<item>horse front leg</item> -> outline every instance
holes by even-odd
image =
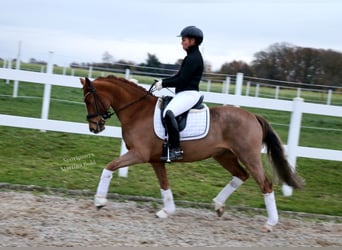
[[[156,213],[156,217],[161,218],[167,218],[171,215],[175,213],[176,207],[174,201],[172,192],[170,188],[166,170],[165,165],[164,163],[158,163],[151,163],[152,166],[155,172],[159,182],[160,186],[161,195],[164,207]]]
[[[128,152],[124,154],[116,159],[112,161],[103,169],[97,189],[94,199],[94,203],[96,207],[98,210],[105,206],[107,202],[107,196],[113,172],[118,169],[126,166],[144,162],[144,160],[140,158],[138,153],[137,155],[134,151],[128,151]]]

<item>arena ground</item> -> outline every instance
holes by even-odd
[[[330,217],[326,219],[308,215],[302,216],[297,214],[280,216],[280,222],[272,233],[262,233],[259,229],[265,221],[264,215],[246,211],[238,211],[237,209],[227,210],[222,217],[218,218],[213,210],[178,207],[177,213],[169,219],[157,219],[154,215],[160,204],[149,202],[126,201],[116,202],[111,200],[108,206],[99,211],[94,208],[92,197],[63,197],[59,195],[49,195],[40,193],[3,190],[0,193],[0,246],[4,247],[81,246],[89,247],[94,246],[181,246],[250,247],[250,246],[269,247],[277,246],[288,247],[300,246],[307,247],[321,247],[342,246],[342,227],[341,220]]]

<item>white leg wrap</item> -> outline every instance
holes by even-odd
[[[234,176],[232,179],[220,192],[213,200],[215,203],[215,210],[220,209],[218,208],[223,207],[226,201],[229,197],[243,182],[240,178]]]
[[[161,194],[163,202],[164,208],[156,213],[156,216],[160,218],[167,218],[169,214],[170,215],[175,213],[176,208],[174,203],[173,196],[171,189],[165,190],[161,189]]]
[[[100,197],[95,195],[94,200],[94,205],[99,208],[105,206],[107,202],[107,199],[104,197]]]
[[[165,209],[162,209],[156,213],[156,217],[161,218],[163,219],[168,218],[169,215],[168,214]]]
[[[268,217],[266,223],[268,225],[273,226],[277,224],[279,219],[276,204],[274,192],[271,193],[268,193],[264,194],[264,200]]]
[[[101,174],[99,185],[98,183],[97,191],[95,197],[95,201],[94,199],[95,206],[103,206],[106,204],[107,200],[106,198],[108,191],[110,183],[110,182],[112,178],[113,171],[107,170],[108,169],[103,169],[102,176]]]

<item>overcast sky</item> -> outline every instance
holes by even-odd
[[[254,53],[264,50],[272,44],[286,42],[298,46],[327,49],[331,49],[342,52],[342,1],[338,0],[174,0],[119,0],[2,0],[0,4],[1,8],[0,23],[0,58],[16,58],[18,51],[18,44],[20,40],[22,51],[21,57],[23,61],[27,61],[31,58],[47,61],[49,51],[54,51],[53,62],[61,66],[67,66],[72,62],[101,62],[103,53],[107,51],[113,56],[115,61],[122,59],[140,63],[146,61],[147,53],[155,54],[162,63],[174,63],[185,56],[180,44],[180,38],[176,37],[185,26],[195,25],[202,29],[205,37],[201,49],[204,59],[212,65],[214,70],[218,70],[223,63],[235,60],[243,60],[249,63],[254,57]]]

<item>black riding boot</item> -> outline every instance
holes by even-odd
[[[168,141],[169,147],[168,154],[162,156],[161,159],[163,161],[169,162],[172,160],[179,160],[183,159],[182,154],[183,156],[183,151],[180,150],[180,140],[178,124],[172,111],[168,110],[164,118],[164,121],[168,135]]]

